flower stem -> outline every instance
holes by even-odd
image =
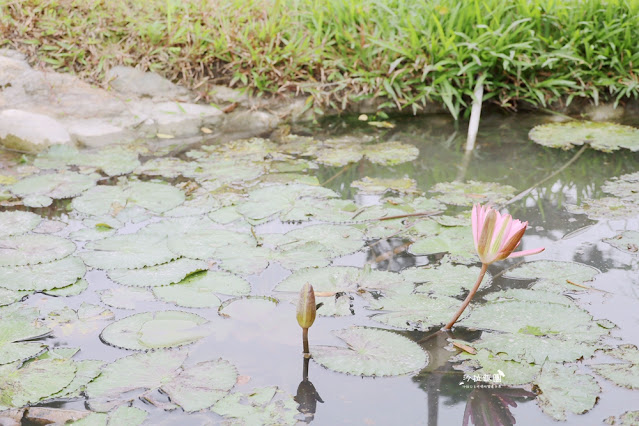
[[[474,296],[478,289],[483,279],[488,267],[486,264],[482,264],[482,267],[477,281],[464,301],[459,309],[455,314],[451,321],[442,329],[444,330],[450,330],[459,318],[466,308]]]
[[[303,328],[303,346],[304,354],[310,354],[308,342],[308,328]]]

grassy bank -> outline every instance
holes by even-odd
[[[455,117],[470,103],[473,90],[479,79],[485,83],[485,100],[513,110],[523,102],[543,107],[558,99],[588,98],[617,100],[639,96],[639,0],[481,0],[175,0],[0,0],[0,46],[16,48],[57,70],[72,72],[97,83],[103,83],[106,69],[120,63],[153,70],[200,92],[205,100],[210,83],[250,88],[257,93],[293,92],[313,95],[317,106],[342,108],[362,97],[385,97],[395,107],[417,111],[425,101],[443,102]]]

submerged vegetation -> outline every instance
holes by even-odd
[[[258,94],[292,93],[312,95],[316,108],[346,108],[353,102],[366,98],[387,99],[381,106],[419,112],[430,100],[444,105],[455,118],[470,104],[475,85],[484,82],[484,100],[513,111],[523,104],[546,107],[558,101],[569,103],[576,98],[619,101],[639,96],[639,0],[612,0],[556,1],[552,0],[480,1],[437,0],[424,2],[401,0],[249,0],[190,1],[164,0],[136,1],[127,0],[1,0],[0,5],[0,47],[12,47],[29,54],[33,61],[104,84],[105,71],[119,63],[156,71],[199,92],[202,99],[210,99],[212,83],[248,88]]]

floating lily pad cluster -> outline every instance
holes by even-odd
[[[602,191],[612,195],[599,198],[582,200],[579,205],[568,204],[566,207],[569,212],[579,214],[585,214],[592,219],[620,219],[636,217],[639,213],[639,172],[628,174],[607,181],[602,187]]]
[[[578,121],[568,121],[561,123],[552,123],[535,126],[528,135],[536,143],[554,148],[568,149],[585,144],[599,151],[609,152],[621,149],[628,149],[632,151],[639,151],[639,129],[629,126],[604,122]]]

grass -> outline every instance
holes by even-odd
[[[247,88],[257,94],[293,93],[311,95],[317,108],[344,108],[359,99],[377,97],[389,100],[381,106],[417,112],[429,101],[443,103],[456,119],[470,103],[474,87],[481,81],[485,86],[484,100],[513,111],[523,104],[546,107],[558,101],[569,103],[576,98],[619,101],[639,95],[639,0],[257,0],[0,0],[0,46],[11,47],[27,53],[33,62],[45,64],[57,70],[74,73],[102,85],[105,71],[118,63],[155,71],[196,91],[207,101],[212,83]]]

